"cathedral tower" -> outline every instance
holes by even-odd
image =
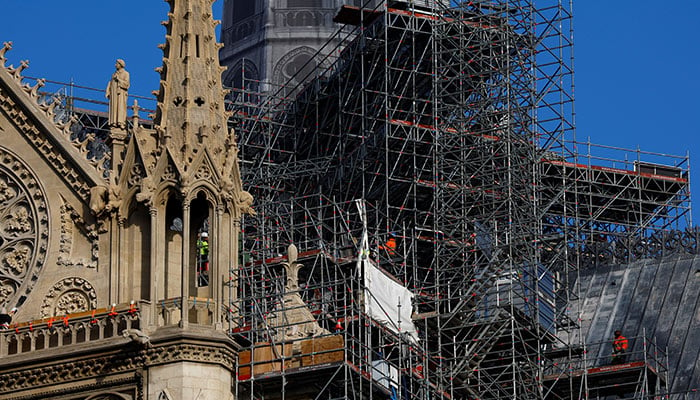
[[[222,322],[221,305],[228,302],[222,287],[228,282],[229,269],[236,266],[239,222],[242,213],[252,212],[250,195],[242,191],[234,132],[227,128],[228,115],[223,105],[224,91],[221,86],[221,72],[226,68],[219,66],[217,54],[221,45],[216,42],[214,29],[218,22],[212,19],[211,0],[169,1],[171,9],[163,24],[166,29],[166,42],[159,46],[163,51],[163,65],[156,70],[161,74],[160,89],[155,93],[158,101],[153,130],[135,124],[124,154],[114,154],[115,160],[113,196],[119,199],[116,214],[119,227],[119,251],[113,252],[114,264],[122,267],[114,274],[115,302],[135,297],[155,302],[175,298],[205,298],[220,306],[213,306],[207,320],[191,321],[187,308],[182,306],[180,317],[167,321],[153,317],[152,324],[177,322],[184,326],[191,322],[204,323],[219,327]],[[112,142],[119,142],[121,126],[112,127]],[[139,276],[143,285],[124,284],[129,276]]]
[[[5,261],[0,271],[0,307],[19,311],[2,311],[3,318],[12,317],[12,330],[0,331],[1,399],[4,392],[32,398],[75,399],[75,393],[85,393],[89,399],[182,399],[191,398],[230,399],[237,347],[226,333],[234,293],[241,216],[253,213],[251,195],[242,190],[235,133],[228,128],[221,77],[225,67],[220,67],[215,29],[219,22],[212,19],[212,0],[166,0],[171,7],[164,24],[163,63],[159,68],[160,84],[152,126],[140,123],[135,101],[131,118],[126,114],[129,83],[128,60],[117,60],[106,94],[110,101],[109,134],[106,143],[96,142],[96,135],[75,123],[77,119],[60,117],[60,98],[42,99],[39,93],[43,80],[32,86],[22,83],[26,60],[18,67],[4,66],[11,42],[0,47],[0,157],[0,210],[2,214],[0,254]]]
[[[278,86],[284,84],[292,86],[298,83],[318,65],[324,63],[323,52],[317,53],[333,36],[339,27],[332,19],[342,4],[355,6],[374,7],[376,0],[225,0],[222,31],[222,42],[226,45],[221,53],[222,64],[229,68],[224,77],[224,86],[240,88],[245,77],[251,90],[258,90],[255,81],[271,82],[271,86],[265,85],[259,89],[266,91],[275,91]],[[334,46],[325,46],[328,50]]]

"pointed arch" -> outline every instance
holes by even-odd
[[[166,190],[163,194],[170,193],[164,198],[163,215],[164,213],[163,252],[163,259],[164,261],[162,278],[163,288],[158,290],[163,293],[163,298],[172,298],[181,295],[182,275],[182,268],[181,268],[184,239],[183,231],[185,226],[184,221],[183,204],[181,196],[174,190]]]
[[[150,282],[152,278],[151,273],[151,242],[152,228],[150,210],[144,203],[131,201],[127,205],[128,209],[124,215],[124,224],[119,263],[121,282],[127,282],[124,278],[129,277],[130,284],[121,284],[121,301],[136,300],[151,300]]]
[[[190,293],[196,293],[196,297],[211,297],[210,274],[210,253],[214,253],[216,249],[212,244],[216,242],[212,225],[215,215],[214,211],[217,197],[215,193],[211,190],[210,185],[202,183],[191,191],[187,203],[189,207],[190,225],[190,248],[189,263],[194,267],[189,270]]]
[[[100,393],[92,395],[86,398],[85,400],[130,400],[134,399],[130,396],[118,393],[112,392],[107,392],[103,393]]]

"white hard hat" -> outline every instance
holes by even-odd
[[[208,233],[206,232],[202,232],[201,235],[202,238],[208,238]]]

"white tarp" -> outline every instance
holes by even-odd
[[[414,340],[418,339],[416,329],[411,318],[413,310],[413,295],[408,289],[386,274],[370,260],[369,255],[368,237],[365,229],[362,237],[357,267],[364,275],[364,312],[377,321],[383,323],[385,327],[397,333],[406,334]],[[360,214],[364,218],[364,204],[357,202]]]
[[[417,333],[411,318],[413,307],[412,303],[413,295],[409,290],[388,276],[378,268],[370,260],[365,259],[363,263],[365,292],[364,301],[364,311],[375,320],[383,323],[385,327],[397,333],[403,333],[407,334],[415,340],[417,339]]]

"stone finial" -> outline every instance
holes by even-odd
[[[53,95],[50,102],[45,102],[39,106],[46,114],[49,118],[53,119],[55,115],[55,109],[61,104],[61,100],[60,96],[56,95]]]
[[[12,49],[13,43],[14,42],[9,41],[7,42],[3,42],[3,46],[0,49],[0,67],[4,67],[5,65],[6,58],[5,56],[6,52]]]
[[[16,81],[20,82],[22,79],[22,71],[27,68],[29,67],[29,60],[22,60],[21,62],[20,60],[20,65],[14,69],[11,65],[9,69]]]
[[[44,86],[46,81],[44,78],[39,78],[41,79],[37,79],[36,84],[30,88],[29,94],[35,100],[39,98],[39,90]]]
[[[298,251],[297,247],[293,244],[288,245],[288,262],[291,263],[296,263],[296,262],[298,258]]]
[[[298,271],[304,265],[296,262],[298,258],[298,252],[297,248],[294,244],[290,244],[288,248],[288,262],[283,263],[286,272],[287,278],[286,286],[285,287],[286,291],[295,291],[299,289],[298,282]]]
[[[298,258],[298,248],[293,244],[288,245],[287,261],[283,265],[286,271],[287,279],[285,290],[286,292],[283,297],[283,304],[276,308],[269,320],[272,327],[278,328],[275,340],[283,341],[301,339],[330,333],[320,326],[298,292],[299,287],[298,282],[298,271],[303,265],[297,262]]]
[[[136,128],[139,126],[140,118],[139,114],[140,108],[137,99],[134,99],[133,105],[132,108],[133,111],[132,118],[133,127]]]

